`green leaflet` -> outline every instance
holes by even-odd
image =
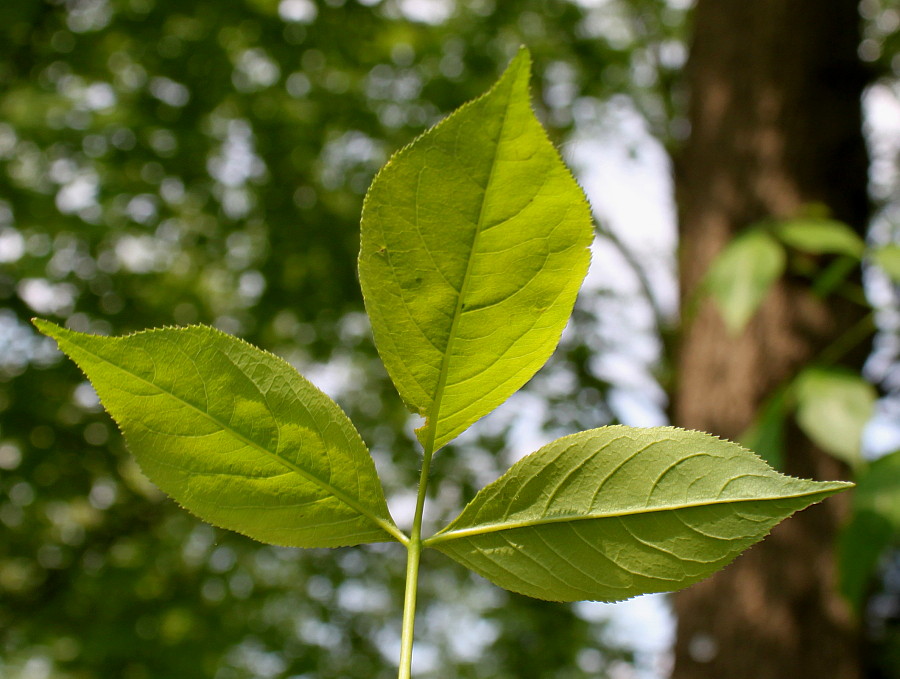
[[[398,153],[377,175],[366,196],[361,223],[360,281],[377,348],[404,402],[427,421],[416,433],[429,455],[502,403],[534,375],[555,349],[587,270],[593,233],[590,212],[582,193],[533,114],[529,101],[530,57],[523,49],[489,93],[464,106]]]
[[[862,462],[861,447],[863,430],[873,415],[877,398],[877,390],[859,374],[842,368],[813,366],[805,369],[796,378],[794,387],[797,401],[797,422],[806,435],[822,449],[853,467],[857,467]]]
[[[774,234],[784,243],[798,250],[813,254],[841,254],[860,259],[865,249],[865,243],[861,237],[845,223],[829,219],[799,218],[776,223],[773,227]]]
[[[182,505],[206,521],[268,543],[302,547],[332,547],[405,538],[390,517],[374,464],[353,425],[337,405],[280,359],[214,329],[200,326],[154,330],[117,338],[94,336],[66,330],[46,321],[35,320],[38,329],[57,340],[60,347],[89,377],[103,404],[122,429],[129,446],[147,476]]]
[[[814,482],[787,477],[772,470],[760,458],[737,445],[703,433],[670,428],[639,429],[612,426],[563,437],[518,462],[500,479],[481,490],[449,526],[425,542],[504,588],[538,598],[561,601],[585,599],[615,601],[650,592],[675,590],[695,583],[730,562],[743,550],[764,537],[775,524],[797,511],[853,484],[838,482]]]
[[[900,541],[900,450],[875,460],[858,472],[856,490],[853,497],[853,512],[850,520],[843,528],[839,537],[837,553],[838,557],[839,589],[858,612],[862,612],[869,584],[873,578],[881,555],[889,546]]]
[[[784,462],[785,426],[789,413],[790,395],[789,390],[782,388],[775,392],[758,408],[755,421],[742,435],[739,440],[740,444],[760,456],[767,464],[776,469],[782,469]]]
[[[784,271],[786,260],[784,249],[771,235],[759,228],[753,228],[740,235],[730,242],[713,262],[707,275],[705,285],[715,302],[728,330],[735,335],[740,333],[755,313],[773,284]]]
[[[893,282],[900,283],[900,245],[893,244],[885,245],[873,250],[872,254],[872,258],[875,264],[883,270]]]

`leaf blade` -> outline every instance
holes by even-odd
[[[762,303],[772,286],[785,270],[786,256],[783,247],[769,234],[761,228],[752,228],[738,236],[727,245],[712,263],[706,277],[704,285],[709,292],[727,328],[732,335],[737,335],[745,328]]]
[[[360,437],[338,406],[282,360],[212,328],[198,326],[152,330],[116,338],[85,335],[37,319],[34,325],[57,341],[62,351],[75,361],[92,382],[104,406],[119,425],[141,468],[156,485],[197,516],[211,523],[272,544],[302,547],[331,547],[404,538],[391,519],[373,463]]]
[[[528,92],[530,60],[523,50],[488,94],[469,103],[394,156],[372,183],[364,203],[359,264],[360,282],[378,350],[404,402],[427,421],[417,433],[424,447],[436,450],[508,398],[544,364],[558,342],[587,269],[593,235],[587,202],[531,111]]]
[[[895,283],[900,283],[900,245],[894,244],[887,244],[879,247],[873,250],[871,256],[875,264],[882,269],[887,276]]]
[[[780,240],[789,246],[801,251],[815,255],[826,254],[847,255],[858,260],[865,250],[865,242],[849,225],[836,220],[821,218],[799,218],[778,222],[773,225],[773,231]]]
[[[878,563],[884,552],[892,545],[896,545],[900,536],[900,449],[872,461],[856,471],[857,485],[852,501],[852,513],[849,521],[842,527],[837,546],[838,588],[858,612],[863,610],[870,584],[876,577]]]
[[[692,584],[727,564],[749,545],[763,538],[775,523],[798,510],[850,485],[839,482],[826,483],[797,480],[776,473],[749,451],[706,434],[664,427],[644,431],[617,426],[588,431],[557,440],[515,464],[505,475],[479,492],[454,522],[424,542],[501,586],[537,598],[565,601],[592,599],[614,601],[649,592],[673,590]]]
[[[801,429],[816,445],[854,468],[858,468],[862,462],[862,437],[866,425],[873,415],[878,395],[876,389],[859,374],[842,368],[823,366],[811,366],[804,369],[795,379],[794,387],[797,403],[796,420]]]

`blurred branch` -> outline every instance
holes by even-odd
[[[597,222],[595,228],[597,235],[610,241],[633,271],[637,279],[642,292],[652,310],[657,333],[662,337],[667,333],[669,325],[665,314],[654,294],[648,277],[638,258],[612,230]]]

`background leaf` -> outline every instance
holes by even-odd
[[[359,270],[362,289],[380,355],[406,404],[428,420],[417,433],[426,449],[437,450],[518,390],[546,361],[557,344],[588,266],[592,229],[590,212],[582,193],[530,109],[528,86],[531,61],[523,49],[489,93],[465,106],[397,154],[375,179],[364,202]]]
[[[563,437],[517,463],[502,477],[478,493],[453,523],[426,542],[503,588],[538,598],[565,601],[588,599],[615,601],[650,592],[675,590],[697,582],[730,562],[742,551],[765,536],[774,525],[791,514],[851,485],[841,482],[814,482],[787,477],[771,469],[757,456],[739,446],[704,433],[666,427],[647,429],[612,426]]]
[[[786,260],[784,249],[771,235],[761,229],[754,228],[735,238],[715,259],[707,275],[706,288],[712,296],[727,327],[732,334],[740,333],[758,309],[770,287],[784,272]]]
[[[859,472],[853,499],[853,515],[841,534],[838,544],[839,588],[858,611],[863,606],[868,585],[874,576],[876,566],[884,550],[894,542],[900,534],[900,450],[874,461]]]
[[[875,388],[857,373],[830,367],[812,367],[805,370],[796,378],[795,391],[797,402],[797,421],[801,428],[818,446],[852,466],[858,465],[861,461],[861,444],[863,429],[873,414],[877,395]]]
[[[900,283],[900,245],[886,245],[873,250],[872,257],[875,263],[895,282]]]
[[[38,329],[55,339],[63,351],[88,375],[104,406],[120,426],[143,471],[160,488],[202,519],[271,544],[300,547],[331,547],[396,539],[400,533],[391,520],[374,464],[356,430],[337,405],[282,360],[210,327],[168,328],[113,338],[77,333],[37,319]]]
[[[789,390],[781,389],[774,393],[760,408],[753,424],[740,436],[740,443],[748,449],[754,451],[768,464],[775,469],[782,469],[784,460],[785,422],[789,413]]]
[[[858,259],[865,249],[865,242],[855,231],[846,224],[837,220],[825,219],[794,219],[777,223],[773,230],[780,240],[791,247],[810,254],[841,254],[850,256]]]

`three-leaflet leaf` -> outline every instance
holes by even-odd
[[[301,547],[333,547],[394,540],[408,548],[408,560],[400,676],[409,678],[419,553],[433,547],[504,588],[547,600],[620,600],[643,593],[679,589],[711,574],[789,515],[851,484],[797,480],[777,473],[753,453],[710,435],[671,428],[604,427],[564,437],[527,456],[473,498],[455,521],[429,538],[422,535],[422,514],[432,455],[479,419],[491,412],[527,382],[555,350],[588,266],[593,230],[587,201],[531,110],[529,95],[530,56],[523,48],[491,91],[465,105],[394,156],[372,182],[363,207],[359,269],[362,290],[378,350],[403,401],[426,422],[416,433],[424,450],[416,513],[408,536],[393,523],[372,458],[350,420],[338,406],[281,359],[209,327],[165,328],[114,338],[81,334],[42,320],[34,321],[87,375],[147,476],[186,508],[207,521],[268,543]]]

